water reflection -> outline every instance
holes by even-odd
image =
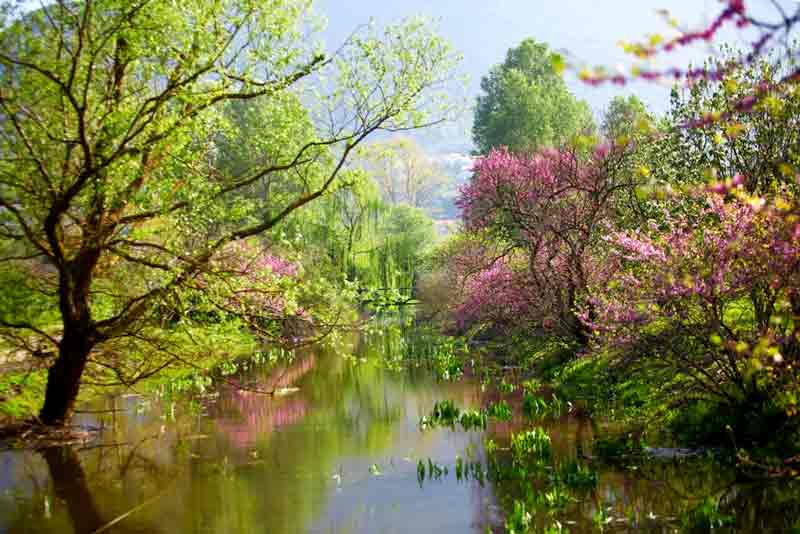
[[[295,361],[233,378],[258,390],[293,387],[298,391],[274,398],[227,386],[202,401],[199,412],[134,396],[116,397],[91,408],[122,411],[82,416],[87,423],[107,426],[100,442],[86,447],[0,452],[0,533],[86,533],[90,532],[143,533],[338,533],[469,532],[502,531],[503,513],[509,510],[517,489],[503,483],[457,482],[453,469],[457,456],[470,461],[484,462],[484,437],[506,446],[513,432],[532,423],[518,416],[510,422],[492,422],[485,433],[439,429],[419,432],[419,416],[428,414],[436,401],[448,399],[463,408],[484,406],[500,399],[498,392],[483,393],[475,381],[438,382],[432,373],[421,369],[388,371],[386,361],[394,364],[405,346],[394,333],[364,338],[358,348],[359,364],[317,350],[298,355]],[[576,499],[557,515],[572,532],[595,532],[599,509],[610,519],[605,531],[671,532],[698,528],[706,517],[736,517],[735,532],[787,532],[798,526],[800,491],[795,484],[743,483],[733,474],[708,461],[665,462],[599,467],[597,487],[574,493]],[[568,462],[589,454],[597,430],[588,418],[564,417],[542,422],[551,437],[555,462]],[[418,484],[416,462],[428,460],[450,468],[450,475]],[[518,392],[505,399],[519,404]]]
[[[308,352],[286,365],[237,378],[261,390],[292,386],[297,392],[273,398],[232,387],[223,387],[217,396],[205,400],[200,414],[134,397],[116,398],[94,409],[117,407],[124,413],[84,416],[86,422],[108,426],[99,447],[88,449],[53,449],[41,453],[10,451],[0,454],[0,462],[5,466],[0,484],[0,532],[92,532],[118,517],[124,518],[103,532],[277,532],[483,532],[493,505],[491,487],[446,480],[420,487],[416,477],[417,460],[430,458],[449,465],[468,448],[481,454],[481,434],[439,430],[420,434],[417,421],[444,395],[467,407],[480,403],[479,389],[475,383],[440,384],[426,371],[387,371],[379,358],[387,340],[378,337],[360,346],[359,354],[367,363],[353,364],[333,354]]]

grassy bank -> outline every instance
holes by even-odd
[[[713,451],[761,474],[774,475],[793,475],[796,471],[794,457],[800,449],[800,441],[796,427],[790,425],[780,408],[767,400],[744,398],[734,402],[724,402],[699,394],[685,395],[687,378],[659,366],[622,367],[612,355],[542,338],[520,338],[495,340],[473,345],[469,358],[480,362],[477,370],[486,384],[511,383],[528,391],[535,391],[544,399],[556,399],[574,414],[590,416],[600,429],[608,446],[606,452],[640,449],[645,446],[676,447]]]

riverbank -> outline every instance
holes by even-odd
[[[590,417],[604,435],[599,454],[612,462],[615,455],[641,455],[649,448],[685,449],[710,454],[737,468],[742,476],[753,478],[800,476],[800,459],[796,434],[771,426],[770,414],[743,405],[740,413],[737,406],[726,405],[700,395],[694,397],[678,394],[682,390],[674,386],[682,379],[658,367],[622,368],[612,356],[541,338],[516,338],[512,341],[494,339],[471,344],[468,360],[481,362],[477,373],[484,375],[484,383],[509,384],[511,388],[533,392],[545,402],[553,399],[571,413]]]

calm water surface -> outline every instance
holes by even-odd
[[[89,533],[132,511],[105,532],[269,533],[482,532],[495,513],[490,487],[472,483],[458,483],[453,479],[420,485],[417,479],[417,461],[430,458],[441,464],[453,464],[457,455],[482,454],[480,432],[419,431],[418,421],[441,397],[451,398],[465,406],[477,406],[481,398],[474,382],[440,383],[429,372],[389,371],[378,357],[357,364],[332,354],[309,352],[287,365],[258,373],[257,384],[266,389],[276,385],[298,387],[297,392],[274,398],[224,387],[214,399],[203,402],[201,413],[181,414],[180,407],[132,396],[110,399],[105,408],[116,407],[124,412],[80,417],[80,422],[107,425],[99,443],[40,452],[7,451],[0,454],[0,532]]]
[[[44,451],[8,451],[0,453],[0,532],[17,533],[306,533],[453,533],[501,531],[509,493],[490,482],[457,481],[452,471],[457,456],[478,462],[484,459],[483,441],[487,436],[503,444],[519,422],[490,425],[486,433],[443,429],[419,431],[419,417],[428,414],[436,400],[450,399],[462,407],[481,407],[497,395],[483,394],[475,381],[440,382],[432,373],[418,369],[389,371],[380,353],[388,346],[379,336],[362,341],[358,353],[365,358],[357,363],[334,354],[310,351],[289,363],[251,374],[260,387],[291,386],[299,389],[276,399],[223,386],[197,410],[135,396],[116,397],[90,408],[121,410],[113,413],[80,415],[81,422],[106,427],[98,442]],[[568,508],[566,525],[573,532],[599,531],[594,519],[600,509],[606,512],[605,531],[680,532],[680,517],[710,496],[740,518],[738,532],[782,531],[798,508],[794,500],[781,499],[782,487],[738,485],[731,475],[710,467],[659,462],[644,468],[604,467],[596,489],[582,495]],[[594,430],[588,420],[567,418],[547,424],[557,456],[572,459],[589,449]],[[450,466],[450,476],[420,484],[417,477],[418,460]]]

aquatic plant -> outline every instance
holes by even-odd
[[[486,415],[501,421],[511,421],[513,414],[511,408],[505,400],[501,400],[491,404],[486,408]]]
[[[540,462],[550,460],[551,456],[551,438],[544,429],[539,426],[534,429],[513,434],[511,440],[511,449],[514,463],[519,466],[528,465],[531,461]]]

